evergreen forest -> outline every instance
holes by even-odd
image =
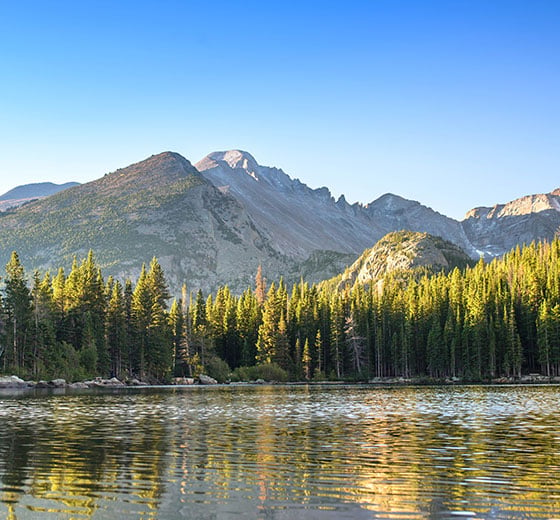
[[[341,380],[356,381],[392,377],[479,381],[537,373],[547,376],[560,376],[560,239],[517,248],[501,258],[448,272],[430,272],[425,269],[389,273],[379,282],[341,290],[328,283],[312,285],[302,281],[289,288],[281,280],[268,283],[259,268],[254,286],[235,296],[226,285],[211,294],[189,293],[184,286],[181,297],[172,300],[160,262],[155,258],[141,272],[136,282],[105,279],[91,251],[83,261],[75,260],[69,272],[26,274],[15,251],[6,266],[1,312],[0,372],[33,379],[63,378],[72,381],[100,376],[128,380],[135,378],[151,383],[171,381],[172,377],[193,377],[205,373],[221,381],[266,378],[278,380]]]

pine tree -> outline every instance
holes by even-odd
[[[146,351],[148,347],[148,330],[151,320],[152,303],[151,290],[148,281],[145,265],[143,264],[140,275],[133,292],[131,309],[135,332],[134,337],[134,350],[132,353],[132,362],[131,362],[133,373],[143,379],[146,373]]]
[[[259,328],[257,344],[257,361],[260,363],[271,363],[276,357],[276,344],[278,336],[278,328],[282,311],[282,304],[281,297],[274,283],[272,283],[267,294],[263,310],[262,323]]]
[[[174,300],[171,306],[169,314],[169,321],[171,329],[174,357],[174,374],[179,377],[193,376],[190,370],[189,359],[190,355],[188,345],[186,331],[186,322],[182,299],[180,301]]]
[[[128,359],[127,344],[129,340],[127,328],[127,308],[125,298],[121,284],[118,281],[113,284],[109,301],[107,305],[106,322],[106,340],[110,357],[110,367],[111,375],[120,379],[123,375],[124,370],[129,366]]]
[[[49,364],[49,357],[55,342],[55,337],[54,332],[55,322],[53,294],[51,277],[48,271],[42,279],[36,270],[33,277],[33,287],[31,293],[32,297],[33,319],[33,346],[31,372],[34,379],[39,379],[43,372],[46,364]]]
[[[256,275],[255,280],[255,296],[259,305],[262,306],[264,303],[266,296],[266,280],[263,276],[262,270],[262,266],[259,264]]]
[[[538,359],[546,375],[550,377],[551,373],[551,338],[552,334],[551,318],[551,314],[548,302],[545,298],[538,311],[537,331],[538,353]]]
[[[309,341],[306,337],[305,341],[302,356],[302,362],[304,374],[306,380],[310,380],[312,376],[312,358],[310,348]]]
[[[17,254],[14,250],[6,267],[5,292],[5,300],[4,304],[6,315],[5,325],[7,346],[4,355],[4,370],[11,369],[17,372],[24,373],[27,368],[26,363],[29,354],[28,350],[29,346],[30,328],[32,321],[31,295],[27,285],[24,269]]]

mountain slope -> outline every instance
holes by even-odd
[[[223,191],[232,195],[245,207],[255,223],[277,249],[302,260],[307,259],[312,252],[319,250],[330,250],[346,253],[357,253],[372,243],[372,237],[382,232],[357,206],[351,206],[342,199],[336,203],[326,187],[314,190],[297,180],[292,179],[281,170],[259,165],[251,155],[246,152],[234,150],[225,152],[214,152],[195,165],[202,175]]]
[[[79,184],[75,182],[70,182],[62,184],[57,184],[49,182],[44,182],[40,183],[34,183],[18,186],[12,189],[0,196],[0,201],[19,199],[39,198],[49,196],[61,191]]]
[[[450,270],[456,267],[463,268],[475,262],[466,253],[453,243],[427,233],[421,233],[409,231],[400,231],[387,234],[371,248],[366,250],[342,275],[338,283],[338,288],[350,288],[358,284],[364,284],[373,283],[382,279],[386,274],[396,271],[407,271],[420,268],[427,268],[434,271]]]

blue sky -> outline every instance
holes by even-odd
[[[0,194],[19,184],[41,181],[87,181],[166,149],[179,152],[194,163],[211,151],[238,148],[250,151],[261,164],[280,167],[312,187],[328,186],[336,197],[343,192],[349,201],[369,202],[389,191],[419,201],[458,219],[471,207],[504,202],[525,194],[543,192],[559,187],[560,103],[560,6],[559,0],[327,1],[124,1],[39,2],[21,0],[0,5]]]

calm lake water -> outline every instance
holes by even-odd
[[[137,389],[108,393],[0,395],[0,518],[15,519],[121,519],[207,519],[230,518],[258,519],[477,518],[560,518],[560,386],[378,388],[374,387],[226,386],[208,387]]]

